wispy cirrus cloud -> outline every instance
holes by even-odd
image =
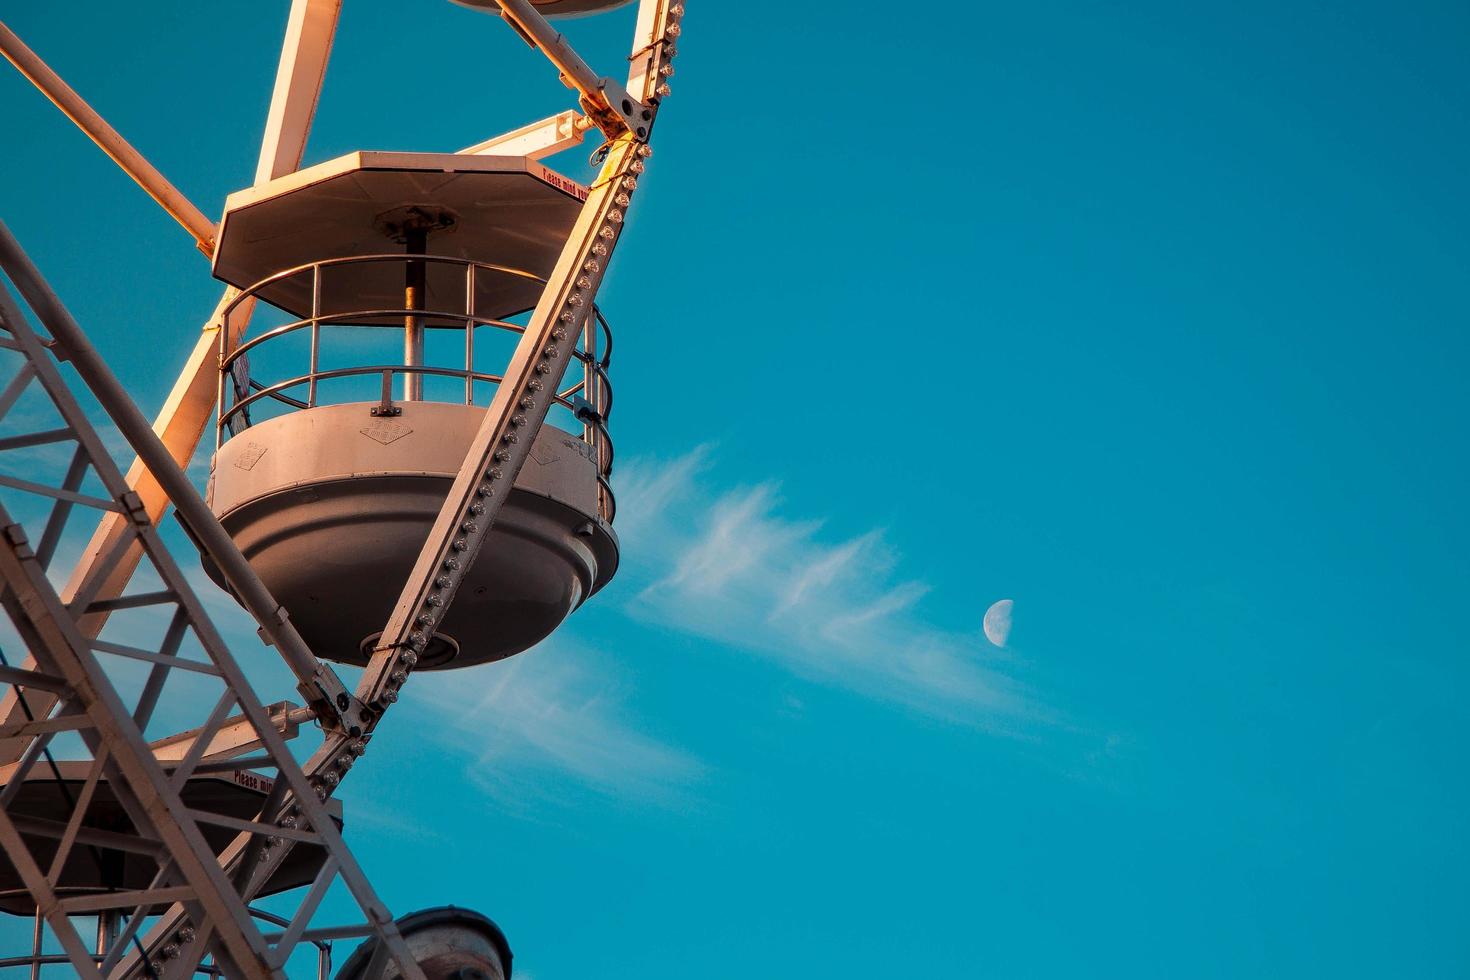
[[[544,777],[550,774],[567,777],[606,794],[652,799],[670,796],[699,778],[704,768],[697,759],[642,732],[597,658],[589,651],[559,637],[524,655],[479,670],[479,683],[468,685],[453,673],[425,674],[416,679],[418,703],[433,704],[436,724],[448,726],[445,737],[472,748],[467,773],[477,786],[503,803],[515,805],[556,792]]]
[[[1017,734],[1049,713],[1019,682],[1003,673],[979,635],[955,632],[927,623],[919,607],[930,586],[897,574],[898,557],[877,528],[844,540],[827,540],[822,521],[785,516],[777,482],[766,482],[719,491],[712,488],[713,453],[706,446],[671,461],[636,460],[625,466],[619,479],[620,529],[630,558],[622,573],[639,579],[637,593],[625,610],[637,619],[697,635],[777,661],[802,676],[877,699],[895,701],[926,714],[995,731]]]
[[[899,557],[878,528],[847,537],[832,537],[822,520],[791,516],[776,481],[720,487],[713,451],[704,447],[670,460],[637,459],[623,466],[617,486],[622,506],[618,527],[624,542],[625,613],[633,620],[698,636],[779,664],[805,679],[1003,735],[1027,734],[1048,711],[1012,676],[978,635],[943,629],[926,620],[922,606],[930,584],[899,575]],[[432,707],[441,737],[463,749],[467,778],[495,800],[514,807],[583,786],[608,795],[653,799],[681,794],[704,778],[704,762],[648,733],[636,712],[636,693],[623,688],[607,660],[577,641],[576,625],[528,655],[476,671],[472,685],[458,672],[419,675],[409,702]],[[188,574],[264,689],[280,690],[285,671],[248,634],[249,620],[188,561]],[[66,552],[80,550],[80,540],[68,537]]]

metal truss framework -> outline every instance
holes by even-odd
[[[0,502],[0,601],[38,668],[7,670],[4,677],[19,693],[40,689],[56,696],[57,711],[5,731],[30,743],[0,793],[0,844],[81,976],[101,976],[121,960],[152,906],[175,901],[186,917],[147,968],[165,971],[200,932],[216,962],[233,976],[265,978],[279,976],[328,887],[340,876],[364,912],[369,927],[396,954],[409,977],[416,972],[391,917],[343,842],[324,802],[288,750],[281,725],[261,703],[132,490],[61,375],[56,357],[67,358],[145,464],[167,456],[137,409],[29,263],[8,231],[0,224],[0,264],[52,336],[48,342],[35,332],[8,290],[0,290],[0,347],[14,366],[3,399],[11,413],[34,384],[55,413],[31,411],[0,445],[0,452],[63,446],[50,474],[43,459],[29,461],[31,480],[0,476],[0,487],[50,502],[37,539]],[[205,841],[203,824],[222,825],[262,848],[287,839],[322,847],[326,860],[285,931],[268,941],[251,919],[248,896]],[[118,547],[137,545],[160,588],[108,598],[99,598],[100,566],[67,604],[46,575],[68,521],[78,507],[126,516],[130,535]],[[82,840],[90,802],[104,778],[136,830],[127,848],[153,857],[159,870],[150,888],[64,898],[57,884],[73,848]],[[27,778],[58,732],[76,732],[91,765],[70,820],[60,826],[12,812]],[[180,794],[193,774],[238,771],[262,774],[268,800],[290,798],[289,818],[276,822],[226,816],[186,806]],[[219,542],[202,499],[177,469],[162,476],[187,530],[213,556]],[[128,926],[95,961],[67,917],[110,910],[128,912]],[[156,630],[147,640],[87,636],[81,622],[90,612],[153,609],[133,623]],[[184,735],[149,745],[143,731],[159,712],[175,723],[191,720]],[[147,678],[131,698],[114,683],[120,661],[147,663]],[[45,871],[23,832],[34,838],[59,841]],[[220,553],[236,575],[239,594],[253,592],[246,565]],[[170,683],[178,673],[188,673],[193,684]]]
[[[379,955],[394,955],[406,977],[418,977],[391,922],[322,806],[367,748],[374,729],[395,702],[487,535],[555,396],[616,245],[647,158],[654,119],[668,88],[684,6],[677,0],[641,0],[626,87],[594,73],[527,0],[475,0],[466,4],[496,11],[555,65],[587,114],[563,113],[462,151],[544,155],[572,145],[592,126],[604,132],[603,164],[361,681],[352,695],[306,648],[182,474],[211,414],[220,338],[217,308],[152,431],[6,232],[0,239],[5,268],[52,334],[51,346],[29,329],[7,296],[0,346],[25,358],[15,379],[0,395],[0,410],[8,409],[34,379],[66,419],[63,427],[0,441],[0,451],[75,441],[77,452],[62,477],[49,484],[0,478],[0,488],[53,499],[53,510],[34,546],[1,510],[0,575],[7,589],[6,608],[31,650],[25,667],[0,670],[0,681],[12,687],[0,708],[0,766],[11,762],[15,773],[0,791],[0,812],[58,731],[76,731],[91,755],[86,794],[105,776],[123,790],[126,808],[162,869],[151,889],[126,896],[133,913],[99,967],[109,977],[189,976],[209,954],[238,976],[278,976],[296,943],[377,932]],[[159,540],[155,524],[172,503],[295,674],[308,706],[291,717],[315,716],[326,733],[322,745],[299,767],[285,750],[284,722],[266,712]],[[342,0],[294,0],[257,179],[276,177],[298,167]],[[49,883],[61,866],[42,872],[19,835],[43,833],[0,814],[0,838],[80,975],[97,976],[99,968],[65,916],[99,909],[98,900],[60,898]],[[184,807],[177,794],[191,773],[260,770],[277,774],[258,817],[233,823]],[[250,920],[249,906],[301,841],[327,848],[329,858],[282,933],[262,935]],[[195,730],[148,744],[141,735],[171,672],[210,677],[224,689]],[[60,379],[52,353],[68,357],[141,458],[124,479]],[[76,506],[104,511],[103,520],[62,596],[44,575],[67,517]],[[100,639],[110,615],[146,601],[174,611],[161,641],[150,649]],[[367,925],[324,929],[310,922],[329,884],[340,876],[365,914]],[[149,662],[149,681],[131,709],[110,682],[102,657]],[[203,842],[198,824],[211,820],[240,832],[217,857]],[[139,560],[167,583],[160,593],[124,594]],[[68,109],[68,115],[112,155],[100,131],[122,140],[102,121]],[[53,74],[25,71],[60,106],[69,90]],[[56,832],[66,849],[85,842],[80,815]],[[0,49],[19,66],[16,38],[0,24]],[[155,170],[123,167],[156,197]],[[178,646],[185,635],[197,638],[205,656],[186,658]],[[147,911],[165,902],[170,907],[140,936]],[[88,478],[102,482],[106,495],[81,492]]]

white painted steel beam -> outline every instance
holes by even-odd
[[[210,735],[208,743],[199,756],[201,762],[220,761],[262,748],[263,742],[248,718],[241,716],[230,716]],[[264,707],[282,738],[288,740],[296,738],[301,723],[311,721],[314,716],[310,709],[299,707],[289,702],[279,702]],[[204,730],[198,728],[149,742],[155,758],[162,763],[179,762],[185,759]]]
[[[6,26],[0,22],[0,50],[8,60],[153,198],[161,206],[194,237],[200,251],[212,255],[217,227],[170,182]]]
[[[458,151],[462,155],[518,156],[538,160],[582,143],[585,131],[594,125],[587,117],[573,110],[567,110],[552,116],[535,122]]]
[[[299,169],[318,102],[343,0],[293,0],[287,26],[255,178],[257,185]]]

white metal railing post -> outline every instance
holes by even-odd
[[[582,394],[593,414],[590,418],[583,419],[584,427],[584,438],[593,449],[595,458],[600,456],[596,419],[598,408],[598,400],[596,376],[597,329],[595,309],[589,311],[583,325],[583,335],[582,342],[585,359],[582,364],[583,372]],[[600,469],[600,458],[597,463]]]
[[[475,301],[476,279],[476,263],[470,262],[466,265],[465,304],[465,405],[473,405],[474,365]]]
[[[311,330],[309,375],[307,405],[314,408],[317,403],[317,375],[319,368],[320,325],[321,305],[321,265],[317,263],[312,266]]]
[[[217,389],[217,421],[215,439],[216,453],[223,443],[223,432],[226,422],[228,381],[229,369],[227,362],[230,351],[231,338],[230,319],[233,313],[233,308],[228,308],[224,314],[218,344],[218,365],[217,370],[219,377]]]

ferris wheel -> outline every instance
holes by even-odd
[[[363,151],[300,168],[343,0],[292,0],[254,185],[229,196],[217,223],[192,204],[2,23],[0,51],[191,234],[225,288],[156,419],[146,418],[3,223],[0,227],[0,595],[9,626],[0,635],[0,912],[33,918],[31,949],[0,960],[0,966],[59,976],[509,980],[511,948],[491,919],[450,907],[394,917],[345,842],[339,787],[370,751],[375,730],[421,670],[453,670],[502,659],[534,646],[615,575],[618,561],[610,431],[612,330],[595,301],[646,167],[654,121],[669,88],[683,12],[681,0],[639,0],[626,82],[596,73],[547,18],[603,14],[629,0],[455,0],[499,17],[551,62],[577,106],[453,153]],[[159,527],[171,507],[209,575],[244,608],[294,680],[298,701],[267,699],[223,638]],[[591,138],[598,175],[585,187],[539,161]],[[184,471],[203,441],[213,449],[207,494],[199,493]],[[330,890],[348,893],[359,913],[342,922],[321,911]],[[125,472],[99,428],[110,423],[138,460]],[[96,521],[68,575],[64,557]],[[335,964],[332,944],[349,942],[356,952]],[[333,664],[361,668],[352,685]]]

